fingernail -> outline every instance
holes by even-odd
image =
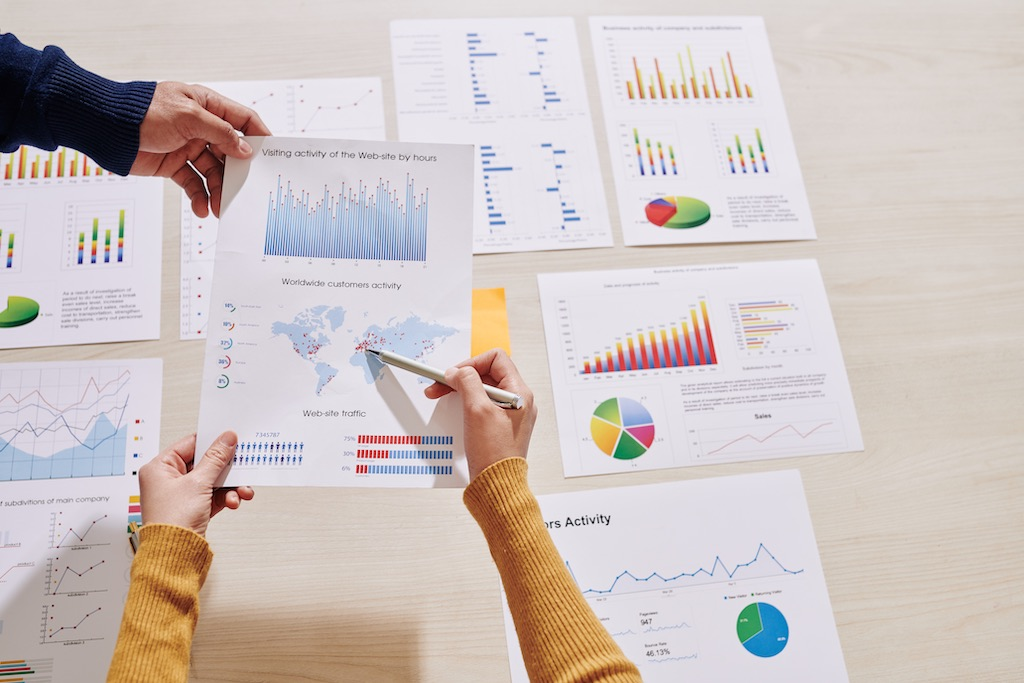
[[[240,139],[239,147],[242,152],[247,155],[252,152],[252,148],[244,139]]]

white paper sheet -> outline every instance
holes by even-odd
[[[88,157],[64,147],[51,152],[24,146],[14,153],[0,155],[0,348],[14,348],[142,340],[159,338],[163,181],[159,179],[116,176],[100,168]]]
[[[538,278],[565,476],[573,476],[862,450],[863,446],[848,380],[822,279],[815,260],[803,260],[670,268],[542,274]]]
[[[814,239],[815,231],[763,19],[756,17],[591,17],[590,26],[625,245],[640,245]]]
[[[597,616],[649,683],[685,681],[847,681],[847,674],[798,471],[779,472],[542,496],[538,498],[550,533],[574,579]],[[514,627],[506,605],[506,629],[513,682],[527,682]]]
[[[228,160],[225,182],[226,207],[223,213],[217,256],[201,400],[199,438],[204,447],[226,428],[238,432],[240,443],[226,484],[353,486],[454,486],[466,483],[460,407],[452,395],[432,403],[421,394],[426,381],[410,373],[373,364],[362,350],[368,347],[384,348],[444,369],[470,355],[472,150],[469,146],[273,138],[250,138],[256,152],[250,161]]]
[[[611,246],[612,242],[585,85],[573,20],[566,18],[406,20],[391,22],[391,34],[400,138],[407,141],[473,143],[476,147],[476,212],[474,222],[474,252],[487,253]]]
[[[26,681],[105,681],[128,589],[128,573],[132,558],[127,532],[129,519],[138,519],[137,469],[159,451],[161,378],[161,360],[124,360],[0,365],[0,659],[2,672],[20,671]]]
[[[219,93],[256,110],[274,135],[322,138],[326,137],[360,140],[383,140],[386,136],[381,83],[378,77],[359,78],[213,82],[205,84]],[[219,221],[213,216],[201,219],[193,214],[190,203],[183,193],[181,205],[181,254],[180,339],[205,339],[209,322],[209,304]]]

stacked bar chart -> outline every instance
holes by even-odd
[[[674,323],[642,329],[618,337],[604,350],[584,357],[579,374],[584,375],[709,365],[717,365],[717,358],[706,303],[702,300],[689,309],[689,317]]]
[[[357,438],[358,448],[355,452],[357,460],[354,469],[356,475],[453,475],[454,439],[451,435],[408,435],[360,434]]]
[[[38,180],[104,176],[112,174],[99,166],[87,156],[77,151],[64,147],[59,147],[53,151],[46,151],[27,146],[23,146],[11,153],[0,153],[0,176],[4,182],[13,182]]]
[[[326,185],[315,201],[309,192],[293,187],[291,182],[278,178],[277,188],[269,196],[264,254],[268,256],[356,260],[399,261],[426,261],[428,217],[428,191],[417,193],[413,179],[407,175],[403,188],[394,185],[388,180],[380,179],[375,188],[360,181],[353,185],[343,183],[336,194]]]
[[[754,100],[754,89],[736,67],[732,50],[721,50],[716,61],[709,50],[702,60],[695,60],[693,47],[687,44],[684,50],[658,56],[642,57],[630,56],[631,74],[624,84],[629,101],[735,100]]]
[[[674,146],[659,139],[652,140],[648,135],[641,138],[639,128],[633,127],[632,134],[636,157],[636,170],[640,176],[678,176],[679,172]]]
[[[24,238],[25,218],[25,205],[12,205],[10,206],[0,206],[0,272],[18,272],[20,268],[20,256],[21,246]]]
[[[85,267],[112,265],[126,265],[129,261],[126,241],[127,237],[126,233],[132,220],[132,206],[127,202],[81,202],[66,205],[67,226],[69,246],[66,267],[74,269]]]
[[[770,173],[765,150],[760,130],[755,127],[754,134],[756,141],[757,152],[752,144],[744,144],[737,133],[734,137],[734,145],[726,147],[726,155],[731,174],[762,173]],[[746,152],[747,158],[743,156]]]

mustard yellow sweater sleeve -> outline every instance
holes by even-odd
[[[119,635],[107,679],[108,683],[143,682],[154,681],[171,682],[188,680],[191,643],[199,612],[199,592],[209,571],[213,555],[205,539],[192,531],[172,525],[156,524],[144,526],[140,531],[140,545],[131,569],[131,581]]]
[[[526,668],[532,682],[572,682],[633,683],[641,681],[638,669],[625,655],[596,617],[573,580],[546,529],[538,503],[528,488],[526,461],[520,458],[508,458],[492,465],[474,479],[464,492],[464,502],[482,529],[499,572],[516,628]]]

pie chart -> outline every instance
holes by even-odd
[[[698,199],[679,196],[657,198],[645,206],[646,218],[653,224],[663,228],[682,229],[697,227],[707,222],[711,216],[709,205]]]
[[[651,415],[644,406],[635,400],[620,397],[604,400],[594,411],[590,423],[591,434],[597,447],[606,454],[618,460],[631,460],[642,456],[652,445],[655,434],[655,426]]]
[[[16,327],[27,324],[35,320],[39,313],[40,309],[39,304],[30,298],[12,295],[8,297],[6,310],[0,311],[0,328],[9,328]]]
[[[788,642],[789,631],[788,624],[783,614],[775,607],[768,603],[759,602],[750,604],[741,611],[737,620],[736,630],[738,638],[745,649],[753,655],[764,658],[774,657],[782,652]]]

